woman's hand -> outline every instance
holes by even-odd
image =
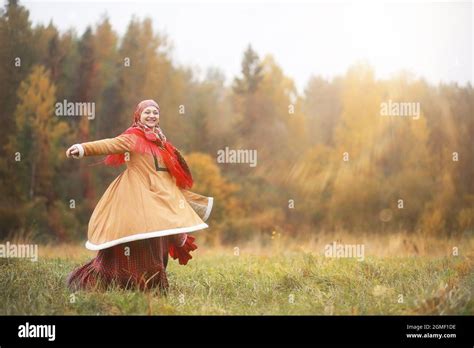
[[[69,157],[78,158],[80,153],[79,149],[77,145],[73,145],[66,151],[66,155],[69,159]]]

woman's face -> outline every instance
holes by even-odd
[[[156,107],[152,106],[149,106],[143,110],[140,116],[140,121],[144,124],[150,127],[153,127],[159,124],[159,111]]]

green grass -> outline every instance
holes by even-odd
[[[170,290],[166,297],[154,291],[147,293],[116,289],[103,292],[69,292],[64,284],[69,271],[87,260],[83,255],[78,259],[52,258],[40,258],[38,262],[15,259],[0,259],[0,315],[97,315],[189,315],[193,314],[242,315],[318,315],[429,314],[474,314],[472,295],[474,281],[473,268],[469,258],[459,256],[431,258],[425,256],[409,257],[368,257],[362,262],[352,259],[332,259],[306,252],[293,252],[279,253],[269,256],[254,254],[236,256],[224,250],[195,255],[187,266],[179,266],[176,261],[171,261],[168,267]],[[399,295],[403,295],[403,302],[399,303]]]

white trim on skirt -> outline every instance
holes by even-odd
[[[208,203],[205,214],[203,218],[203,221],[206,221],[209,217],[213,207],[213,197],[208,197]]]
[[[96,251],[112,247],[121,244],[137,240],[141,240],[151,238],[177,234],[182,233],[192,232],[210,227],[206,223],[202,223],[189,227],[185,227],[175,228],[157,231],[136,234],[124,237],[114,240],[100,244],[94,244],[89,241],[87,241],[85,245],[87,249]]]

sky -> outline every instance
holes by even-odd
[[[299,92],[302,93],[310,77],[318,75],[328,79],[344,74],[350,66],[360,61],[367,62],[373,67],[378,78],[388,78],[402,70],[406,70],[435,84],[454,82],[463,85],[473,82],[473,1],[392,1],[388,2],[378,1],[272,1],[266,0],[218,1],[149,1],[145,0],[125,1],[20,1],[29,11],[33,24],[48,24],[51,20],[61,32],[74,27],[80,36],[88,25],[95,26],[106,13],[116,33],[122,37],[133,14],[140,18],[151,17],[156,30],[167,35],[173,46],[172,56],[175,63],[192,67],[201,78],[210,67],[221,69],[226,77],[226,82],[231,83],[234,77],[240,74],[243,52],[250,43],[261,58],[270,53],[286,74],[294,80]]]

